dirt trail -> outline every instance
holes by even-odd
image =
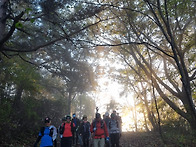
[[[146,132],[137,133],[133,132],[124,132],[126,133],[122,133],[122,136],[120,140],[121,147],[164,147],[164,146],[159,135],[159,134],[156,133]]]

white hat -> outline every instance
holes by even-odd
[[[109,113],[107,112],[106,111],[105,116],[109,116]]]

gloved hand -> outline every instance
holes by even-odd
[[[106,141],[109,141],[109,137],[106,137]]]
[[[96,128],[93,128],[93,132],[97,131],[96,130]]]

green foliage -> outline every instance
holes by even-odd
[[[4,101],[6,102],[2,102],[0,105],[0,131],[1,131],[5,128],[3,128],[5,124],[10,122],[11,118],[10,119],[11,113],[12,111],[10,110],[12,110],[11,105],[12,104],[8,101]]]
[[[89,96],[85,94],[84,94],[77,96],[73,102],[72,109],[73,114],[75,112],[77,113],[77,117],[81,120],[83,115],[87,115],[88,116],[88,120],[90,121],[94,119],[95,105],[96,107],[95,102],[92,98],[92,97]]]
[[[194,135],[189,132],[181,132],[180,128],[172,128],[168,129],[165,133],[164,131],[164,137],[163,135],[166,145],[169,145],[181,147],[191,147],[196,145],[196,139],[195,135]]]
[[[20,22],[17,22],[15,25],[16,28],[22,28],[23,26],[24,25]]]

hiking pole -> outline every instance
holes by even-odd
[[[100,108],[96,107],[96,113],[98,113],[99,109]]]

